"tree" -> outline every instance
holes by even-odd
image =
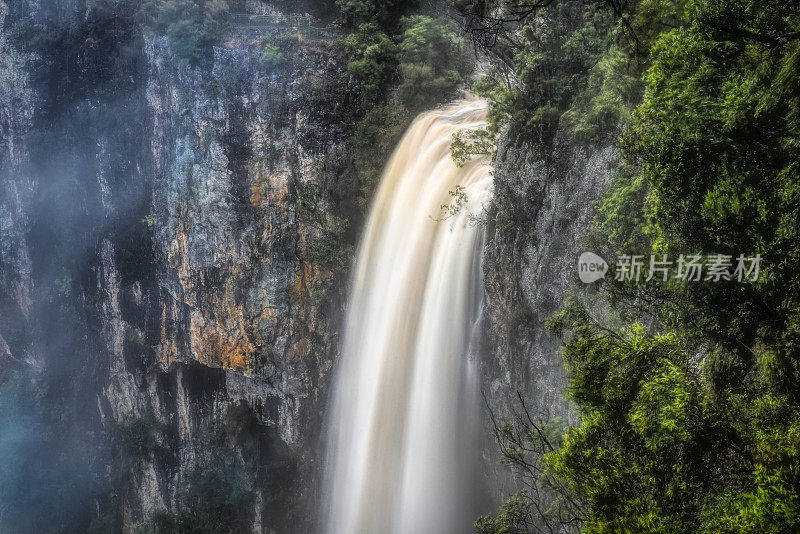
[[[168,36],[181,65],[198,64],[206,58],[211,48],[221,37],[227,26],[228,0],[170,0],[164,1],[148,0],[142,4],[138,17],[146,24],[158,32],[162,32]]]
[[[403,81],[398,90],[400,98],[409,109],[420,110],[435,104],[449,97],[463,83],[464,79],[472,70],[474,63],[464,41],[453,24],[442,20],[434,19],[425,15],[413,15],[402,20],[403,32],[400,39],[399,48],[400,67]]]
[[[350,59],[347,66],[348,70],[361,80],[365,95],[369,98],[374,98],[380,89],[385,87],[396,64],[397,48],[388,36],[374,23],[364,23],[359,26],[357,31],[348,35],[344,42],[345,47]]]
[[[560,445],[541,457],[545,471],[570,489],[584,511],[579,520],[587,532],[632,530],[646,532],[792,532],[800,529],[800,343],[800,278],[796,266],[800,256],[800,153],[798,111],[800,107],[800,47],[795,36],[800,24],[800,9],[793,3],[709,0],[688,2],[686,23],[654,37],[642,104],[633,113],[622,144],[625,161],[598,214],[597,242],[610,243],[610,252],[633,252],[624,247],[644,247],[635,253],[761,256],[763,262],[758,280],[682,281],[642,284],[609,281],[600,287],[628,326],[622,328],[596,320],[577,302],[550,321],[565,342],[563,354],[569,373],[568,396],[574,401],[581,423],[566,432]],[[647,318],[647,328],[628,317]]]

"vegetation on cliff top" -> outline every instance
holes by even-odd
[[[147,0],[141,4],[137,16],[147,26],[157,32],[165,34],[169,39],[182,65],[197,64],[207,56],[211,47],[219,41],[227,27],[227,18],[229,7],[227,0]]]

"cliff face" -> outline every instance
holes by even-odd
[[[562,308],[571,292],[585,301],[587,294],[577,275],[577,258],[586,250],[585,239],[594,215],[594,203],[601,199],[611,180],[618,159],[613,145],[584,147],[575,143],[561,130],[550,147],[526,140],[512,129],[504,133],[498,143],[494,178],[495,192],[484,259],[485,306],[484,317],[484,347],[481,371],[481,386],[487,406],[499,421],[512,420],[521,410],[518,393],[525,400],[526,408],[535,421],[560,418],[565,422],[575,422],[569,402],[564,398],[567,376],[560,353],[561,341],[548,330],[545,321]],[[495,498],[512,494],[520,489],[512,474],[497,462],[497,446],[487,424],[484,446],[489,492]]]
[[[29,225],[25,208],[30,205],[33,189],[33,178],[23,170],[29,159],[29,154],[23,137],[31,127],[34,96],[26,66],[30,58],[25,54],[15,49],[8,41],[7,32],[0,32],[0,170],[4,179],[0,183],[0,252],[2,260],[0,275],[0,354],[4,368],[22,365],[25,360],[32,364],[35,356],[30,350],[31,339],[29,321],[31,302],[31,263],[25,238]],[[0,1],[0,25],[4,24],[9,14],[8,4]]]
[[[39,405],[41,425],[53,431],[43,436],[19,435],[19,473],[0,473],[7,480],[24,480],[26,465],[45,462],[53,489],[61,486],[65,470],[80,481],[66,505],[41,511],[41,523],[78,531],[107,520],[128,530],[160,513],[177,513],[186,489],[208,466],[241,467],[253,498],[243,502],[256,532],[309,532],[321,459],[319,437],[336,346],[335,333],[339,318],[315,315],[309,289],[327,274],[309,260],[306,243],[318,231],[301,222],[298,190],[348,135],[342,120],[354,96],[343,59],[321,36],[297,41],[290,56],[264,59],[258,29],[233,29],[204,66],[185,66],[168,42],[118,17],[87,14],[81,1],[0,0],[0,381],[28,384]],[[561,306],[572,281],[592,206],[609,182],[615,152],[611,148],[581,149],[562,136],[546,152],[510,133],[501,140],[495,174],[495,220],[485,254],[487,352],[481,373],[488,402],[502,414],[511,409],[518,389],[542,411],[569,413],[561,395],[565,380],[556,340],[545,331],[544,320]],[[284,15],[259,3],[239,7],[271,16],[279,33]],[[35,47],[19,46],[32,26],[49,32]],[[315,93],[337,91],[334,107],[314,104]],[[329,333],[322,348],[310,346],[321,330]],[[14,515],[0,510],[0,524],[16,525]]]
[[[256,48],[215,48],[213,66],[207,71],[178,68],[165,41],[149,37],[145,47],[148,69],[145,93],[150,124],[148,129],[152,172],[152,200],[143,220],[153,238],[153,270],[151,280],[121,279],[114,258],[114,242],[102,242],[103,306],[110,360],[108,382],[103,391],[102,415],[118,421],[145,417],[147,409],[172,430],[175,441],[170,447],[179,457],[177,469],[167,474],[155,461],[145,469],[130,507],[144,512],[171,508],[175,488],[182,487],[186,473],[205,452],[207,436],[219,422],[242,418],[257,427],[251,443],[236,443],[230,453],[245,455],[245,447],[271,448],[271,453],[241,460],[257,462],[261,484],[257,497],[264,510],[256,509],[256,526],[280,527],[288,506],[297,505],[298,480],[309,474],[296,461],[315,440],[319,426],[319,403],[324,401],[326,371],[331,364],[311,360],[306,334],[309,328],[309,285],[320,272],[303,258],[303,241],[309,230],[297,221],[291,192],[297,183],[306,180],[320,157],[337,141],[336,125],[317,123],[303,109],[304,95],[297,82],[306,75],[335,76],[327,54],[303,49],[302,69],[289,64],[277,71],[266,69]]]
[[[58,42],[26,52],[10,42],[22,19],[44,26],[80,8],[70,2],[44,3],[0,1],[0,22],[9,17],[0,36],[0,102],[2,190],[0,212],[0,306],[0,348],[3,376],[29,381],[42,391],[44,375],[59,367],[59,376],[72,385],[63,409],[78,413],[93,432],[111,435],[105,450],[91,452],[86,470],[111,473],[112,510],[119,509],[126,529],[147,519],[156,511],[174,511],[186,480],[220,454],[246,469],[254,497],[251,516],[257,532],[307,531],[305,505],[313,500],[317,444],[331,363],[329,350],[311,352],[308,332],[318,328],[311,319],[310,285],[326,274],[305,258],[305,240],[316,231],[297,220],[296,186],[310,178],[321,159],[346,137],[332,110],[309,106],[309,88],[322,79],[339,87],[342,107],[348,106],[349,82],[342,60],[321,37],[297,43],[291,57],[279,62],[262,60],[259,32],[234,29],[202,68],[183,65],[166,40],[133,26],[106,28],[107,20],[82,20],[88,29],[73,42]],[[158,451],[130,447],[138,430],[160,445]],[[135,467],[116,477],[120,462]],[[67,313],[56,323],[49,323],[53,313]],[[280,24],[282,13],[265,9]]]
[[[563,131],[557,134],[551,147],[544,148],[509,131],[500,140],[496,159],[494,208],[496,215],[485,254],[486,315],[488,352],[484,361],[483,379],[489,405],[501,415],[508,414],[518,401],[517,391],[523,395],[535,415],[570,418],[570,408],[563,396],[566,380],[563,364],[559,355],[560,341],[547,330],[544,322],[562,307],[571,289],[582,285],[577,277],[577,261],[585,246],[583,239],[592,222],[594,202],[601,198],[611,179],[616,160],[616,150],[611,146],[582,147],[571,141]]]

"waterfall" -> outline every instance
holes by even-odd
[[[459,169],[451,159],[450,146],[454,132],[485,126],[485,107],[482,102],[465,101],[444,109],[424,113],[413,122],[391,157],[378,190],[358,252],[344,332],[341,361],[335,378],[329,427],[325,530],[328,534],[375,533],[437,534],[469,531],[474,515],[474,500],[478,403],[475,359],[470,350],[483,296],[481,265],[483,227],[479,221],[492,190],[491,170],[485,157],[474,158]]]

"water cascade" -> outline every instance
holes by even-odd
[[[484,228],[480,222],[491,195],[492,180],[486,158],[474,158],[459,169],[451,159],[450,148],[454,132],[485,126],[485,104],[468,100],[444,109],[423,113],[410,127],[387,164],[358,252],[344,333],[342,359],[335,380],[329,430],[325,530],[328,534],[374,533],[441,534],[469,531],[475,512],[473,508],[479,407],[476,364],[473,351],[482,298],[481,252]]]

